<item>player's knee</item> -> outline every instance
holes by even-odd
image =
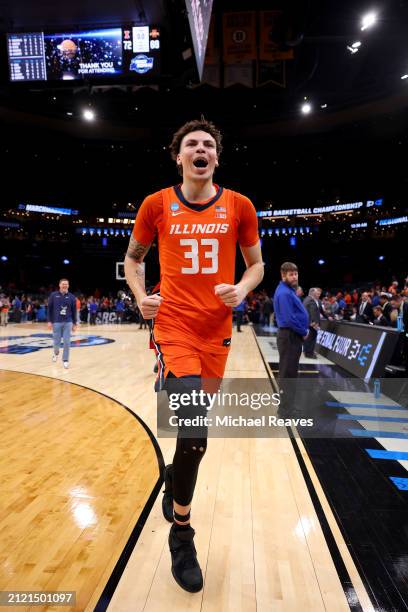
[[[191,461],[199,463],[204,455],[207,449],[207,438],[188,438],[180,437],[179,442],[180,448],[184,457],[188,456]]]
[[[191,451],[194,453],[198,453],[200,460],[205,453],[207,449],[207,438],[200,438],[202,439],[192,440],[190,441],[191,445]]]

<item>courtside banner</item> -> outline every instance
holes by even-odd
[[[157,437],[176,437],[193,438],[214,437],[227,438],[231,437],[246,438],[286,437],[290,434],[304,438],[320,438],[391,437],[408,440],[408,391],[403,379],[376,379],[369,384],[358,378],[339,379],[284,379],[279,381],[276,389],[269,379],[225,379],[220,383],[216,380],[203,379],[200,386],[195,379],[170,379],[168,388],[157,393]]]
[[[391,328],[349,322],[321,320],[317,336],[316,350],[322,355],[347,371],[363,379],[367,382],[373,377],[382,377],[385,372],[385,367],[389,364],[401,333]]]

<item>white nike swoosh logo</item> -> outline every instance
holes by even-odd
[[[179,211],[181,212],[174,212],[173,211],[172,216],[176,216],[184,213],[184,211]]]

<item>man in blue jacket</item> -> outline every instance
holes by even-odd
[[[285,401],[285,407],[288,408],[288,402],[294,399],[294,386],[289,379],[297,379],[299,362],[302,351],[302,345],[308,334],[309,328],[309,318],[306,310],[296,293],[298,285],[298,268],[294,263],[286,262],[281,265],[281,280],[274,294],[274,300],[275,320],[278,328],[277,341],[279,356],[279,378]]]
[[[61,279],[59,283],[59,291],[52,292],[48,300],[48,328],[53,330],[53,341],[54,347],[52,361],[56,362],[60,350],[61,338],[63,338],[63,365],[66,370],[69,366],[69,355],[71,336],[71,331],[76,332],[77,314],[76,297],[68,291],[69,283],[67,279]]]

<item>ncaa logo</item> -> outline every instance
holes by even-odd
[[[4,336],[0,338],[0,354],[24,354],[36,352],[43,349],[51,349],[53,346],[53,337],[51,333],[35,333],[25,336]],[[95,335],[77,334],[71,338],[70,347],[72,348],[94,346],[106,344],[114,342],[114,340]]]
[[[177,211],[180,207],[178,203],[176,202],[172,202],[174,203],[171,203],[170,207],[173,212]]]

